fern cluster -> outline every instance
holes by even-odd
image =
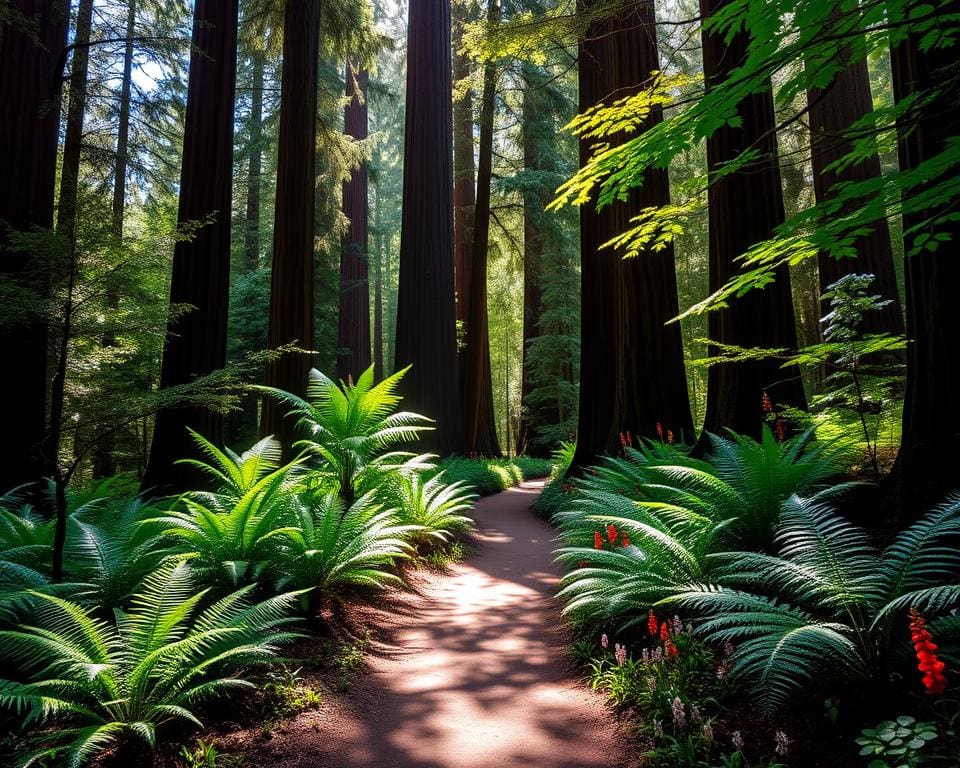
[[[10,679],[0,679],[0,705],[19,713],[28,731],[39,725],[36,747],[21,760],[24,766],[43,760],[79,767],[108,748],[154,747],[171,721],[198,724],[196,705],[249,683],[256,666],[272,662],[277,646],[297,636],[288,627],[296,613],[314,612],[321,603],[339,602],[400,582],[396,565],[414,553],[469,529],[474,493],[465,482],[449,482],[430,457],[396,450],[427,426],[425,417],[396,411],[401,372],[375,384],[371,369],[354,384],[338,385],[318,372],[311,372],[308,401],[272,391],[294,409],[306,437],[293,447],[301,453],[284,465],[280,443],[268,437],[241,453],[219,447],[193,432],[199,458],[183,459],[209,480],[208,488],[153,502],[114,498],[107,488],[74,502],[68,516],[64,583],[53,584],[50,575],[54,526],[50,518],[12,494],[0,500],[0,655]]]
[[[668,603],[700,618],[699,630],[709,642],[734,644],[733,671],[754,683],[759,702],[769,710],[781,706],[809,682],[823,676],[833,679],[879,679],[899,667],[907,651],[904,617],[911,606],[941,619],[933,625],[948,657],[957,652],[948,645],[960,622],[948,612],[960,605],[960,496],[900,533],[892,545],[880,551],[864,531],[852,525],[829,506],[829,500],[847,486],[830,484],[849,458],[849,443],[812,443],[809,433],[779,444],[766,428],[760,442],[745,437],[711,438],[711,452],[695,460],[673,446],[645,445],[590,471],[569,490],[567,505],[554,516],[563,543],[557,557],[567,568],[560,590],[566,612],[587,620],[629,626],[645,621],[649,607]]]

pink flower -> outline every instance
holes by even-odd
[[[607,649],[609,645],[609,641],[608,637],[606,633],[601,635],[600,641],[602,648]]]
[[[619,666],[623,666],[626,660],[626,647],[616,643],[615,648],[615,659],[618,665]]]

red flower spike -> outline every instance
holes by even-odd
[[[626,532],[622,532],[622,546],[627,548],[630,544],[629,538]]]
[[[767,414],[773,412],[773,404],[771,399],[766,391],[764,391],[761,398],[761,403],[763,412]]]
[[[656,636],[658,631],[658,622],[653,610],[651,608],[648,615],[648,632],[650,636]]]
[[[626,436],[627,441],[626,445],[631,446],[632,446],[633,442],[633,438],[631,433],[628,429]]]
[[[610,543],[616,542],[618,537],[618,533],[614,525],[612,523],[607,526],[607,538]]]
[[[671,640],[666,640],[664,645],[667,656],[672,658],[678,656],[678,650]]]
[[[598,550],[602,548],[603,544],[600,532],[594,531],[594,548]]]
[[[925,618],[915,609],[910,609],[910,619],[911,639],[914,646],[918,662],[918,670],[924,673],[922,681],[929,695],[941,695],[946,689],[945,663],[939,660],[936,654],[937,646],[933,641],[932,636],[925,626]]]
[[[659,635],[660,635],[660,639],[664,644],[668,643],[670,639],[669,634],[670,629],[668,621],[664,621],[661,625]]]
[[[664,436],[664,432],[662,423],[658,421],[656,424],[656,431],[659,438],[662,443]]]
[[[786,436],[784,424],[782,420],[778,418],[775,425],[776,431],[776,437],[778,442],[783,442]]]

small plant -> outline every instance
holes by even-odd
[[[868,274],[848,274],[831,284],[821,297],[822,301],[829,301],[831,311],[820,320],[824,325],[824,342],[803,349],[791,363],[812,368],[825,367],[830,371],[824,381],[824,393],[814,398],[810,404],[819,409],[835,408],[854,415],[859,424],[874,474],[879,477],[878,438],[885,409],[893,402],[902,383],[901,364],[898,360],[906,345],[905,338],[887,333],[869,334],[863,332],[864,316],[888,306],[892,301],[868,293],[875,276]]]
[[[179,768],[239,768],[243,763],[242,756],[223,753],[218,751],[214,743],[200,739],[192,746],[184,745],[179,749],[177,764]]]
[[[300,668],[291,671],[285,667],[279,671],[271,673],[262,687],[265,698],[264,703],[265,715],[270,719],[276,719],[281,718],[319,707],[322,702],[322,697],[319,691],[303,681],[300,675]]]
[[[443,570],[452,564],[462,562],[468,554],[468,549],[461,541],[454,541],[431,550],[424,559],[428,567],[437,570]]]
[[[875,757],[869,764],[869,768],[912,768],[927,761],[929,743],[939,738],[936,723],[917,721],[913,716],[900,716],[894,721],[883,721],[873,728],[864,729],[856,740],[857,744],[861,745],[860,756]]]

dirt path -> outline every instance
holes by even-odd
[[[396,602],[369,617],[374,630],[368,674],[360,676],[344,703],[290,723],[243,764],[288,768],[617,768],[626,765],[626,748],[611,716],[598,697],[585,688],[565,662],[564,649],[569,639],[560,622],[554,593],[557,577],[552,562],[552,530],[527,510],[543,484],[532,483],[479,501],[475,515],[478,526],[475,553],[443,575],[429,575],[416,583],[414,593],[398,593]]]

